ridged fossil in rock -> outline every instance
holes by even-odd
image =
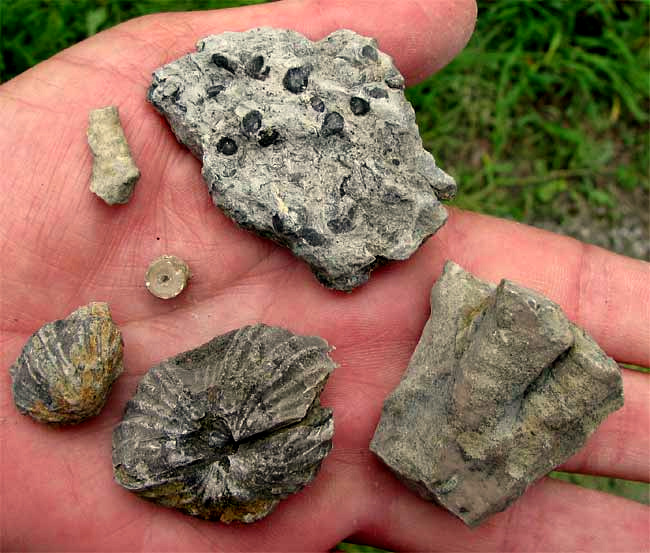
[[[89,115],[89,125],[87,131],[87,138],[93,157],[93,164],[90,185],[90,190],[103,200],[109,205],[124,204],[130,200],[135,186],[140,177],[140,172],[133,159],[120,122],[118,108],[113,105],[92,110]]]
[[[587,438],[608,415],[623,405],[622,380],[618,365],[602,351],[589,335],[568,320],[559,306],[537,293],[505,280],[496,286],[478,279],[450,261],[431,291],[431,315],[400,384],[387,399],[370,448],[408,485],[427,499],[438,502],[469,525],[479,524],[490,515],[503,510],[523,493],[530,484],[550,471],[580,449]]]
[[[123,370],[123,345],[120,331],[112,321],[108,304],[97,302],[79,308],[65,319],[47,323],[29,338],[17,360],[10,369],[14,401],[19,410],[39,421],[49,423],[78,423],[99,413],[106,401],[112,385]]]
[[[302,488],[315,477],[325,456],[329,453],[334,429],[331,410],[320,406],[319,395],[335,365],[328,355],[331,347],[320,337],[295,335],[285,329],[258,324],[226,333],[197,348],[175,356],[152,368],[140,381],[134,398],[129,401],[122,421],[113,432],[113,462],[115,478],[123,486],[144,498],[198,517],[226,522],[253,522],[269,514],[282,499]]]

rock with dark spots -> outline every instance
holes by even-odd
[[[431,315],[399,386],[387,399],[370,448],[410,487],[426,498],[442,505],[469,525],[478,525],[489,516],[507,508],[529,485],[577,452],[607,415],[623,406],[622,381],[618,365],[604,353],[586,332],[569,322],[559,306],[539,294],[504,279],[497,287],[474,277],[450,261],[431,291]]]
[[[413,110],[403,95],[404,80],[388,55],[378,51],[376,41],[343,29],[315,43],[293,31],[264,28],[238,33],[231,32],[205,38],[198,43],[196,51],[155,71],[148,98],[167,119],[178,139],[203,161],[203,175],[214,203],[241,226],[282,244],[309,263],[317,278],[328,287],[348,291],[365,282],[373,268],[383,261],[406,259],[445,222],[447,214],[439,199],[452,197],[456,189],[455,181],[436,166],[433,157],[422,148]]]
[[[48,423],[73,424],[97,415],[105,405],[113,383],[123,371],[123,346],[121,332],[112,320],[107,303],[95,302],[81,307],[64,319],[45,324],[28,340],[16,362],[10,367],[13,397],[18,410],[40,422]]]
[[[122,486],[144,498],[198,517],[226,522],[254,522],[269,514],[282,499],[298,491],[315,478],[321,463],[331,449],[334,429],[331,410],[320,406],[319,395],[335,365],[328,355],[331,347],[320,337],[295,335],[285,329],[258,324],[226,333],[197,348],[166,360],[149,370],[139,383],[134,397],[128,402],[123,419],[113,432],[113,465],[115,478]]]

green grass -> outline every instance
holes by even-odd
[[[650,67],[649,2],[616,2],[612,0],[549,0],[534,2],[517,0],[482,4],[476,31],[466,50],[437,75],[409,91],[409,96],[416,109],[425,145],[433,151],[443,167],[456,176],[461,185],[457,206],[525,221],[541,216],[572,216],[569,206],[576,208],[582,203],[600,207],[616,216],[616,195],[611,187],[649,189],[650,144],[648,130],[650,102],[649,77]]]
[[[588,208],[614,220],[620,216],[616,205],[621,193],[641,190],[645,199],[650,188],[648,172],[650,165],[650,0],[623,3],[612,0],[501,0],[497,2],[481,2],[477,29],[466,50],[441,72],[406,92],[415,107],[425,146],[433,152],[441,166],[456,177],[460,185],[457,206],[519,220],[553,218],[561,222]],[[259,0],[205,0],[51,0],[0,0],[0,83],[7,80],[58,51],[112,25],[146,13],[227,7],[263,2]],[[559,478],[648,503],[648,485],[607,479],[554,473]],[[345,551],[372,551],[343,543]]]

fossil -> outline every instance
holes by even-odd
[[[91,110],[89,117],[89,125],[87,131],[87,139],[93,155],[93,165],[90,186],[90,190],[110,205],[127,203],[131,197],[135,186],[140,176],[140,172],[134,162],[120,122],[118,109],[112,106]]]
[[[441,504],[469,525],[477,525],[492,514],[503,510],[521,495],[531,483],[546,474],[581,448],[587,438],[608,415],[623,405],[622,380],[618,365],[604,353],[586,332],[569,322],[559,306],[539,294],[504,279],[497,287],[474,277],[449,261],[431,292],[431,315],[400,384],[387,399],[370,448],[405,482],[425,498]]]
[[[145,278],[145,285],[152,295],[162,299],[168,299],[176,297],[184,290],[191,275],[189,268],[185,262],[177,257],[172,255],[162,255],[151,263],[147,270]]]
[[[258,324],[228,332],[199,347],[168,359],[149,370],[139,383],[134,398],[128,402],[123,419],[113,432],[113,463],[115,478],[122,486],[144,498],[198,517],[226,522],[253,522],[269,514],[282,499],[302,488],[315,477],[324,458],[329,453],[334,428],[331,410],[320,406],[319,395],[335,365],[328,355],[331,348],[320,337],[295,335],[285,329]]]
[[[455,180],[437,167],[433,157],[423,149],[412,107],[403,94],[404,80],[388,55],[378,50],[377,41],[342,29],[315,43],[291,30],[260,28],[240,33],[228,32],[199,40],[196,51],[156,70],[147,98],[165,116],[179,141],[186,145],[203,163],[203,175],[214,203],[238,224],[291,249],[294,254],[308,262],[317,278],[328,287],[348,291],[366,282],[372,269],[385,261],[406,259],[447,220],[447,213],[439,200],[455,196]]]
[[[17,360],[10,368],[14,401],[19,410],[39,421],[49,423],[78,423],[99,413],[106,401],[112,385],[123,370],[123,345],[120,331],[112,321],[108,304],[97,302],[79,308],[65,319],[47,323],[29,338]]]

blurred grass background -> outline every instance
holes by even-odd
[[[650,0],[619,2],[612,0],[507,0],[480,2],[477,28],[467,48],[443,71],[406,91],[415,108],[424,144],[434,154],[440,166],[457,178],[460,196],[452,203],[460,207],[531,223],[643,259],[650,259],[650,114]],[[61,50],[97,32],[133,17],[156,12],[230,7],[259,3],[265,0],[0,0],[0,83],[7,80]],[[650,504],[648,485],[608,479],[555,473],[556,477]],[[340,546],[349,551],[363,551],[347,544]]]

